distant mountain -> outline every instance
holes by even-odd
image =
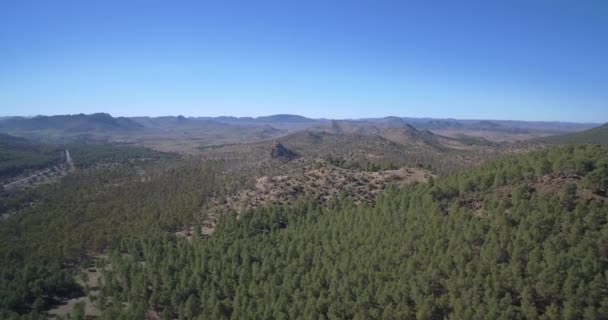
[[[455,139],[452,139],[435,134],[427,130],[420,130],[409,124],[400,118],[394,117],[388,117],[379,119],[349,120],[332,120],[328,123],[322,124],[308,130],[313,131],[322,132],[339,135],[377,136],[392,142],[402,145],[416,145],[442,148],[443,147],[461,147],[465,146]]]
[[[406,118],[406,120],[420,129],[435,130],[443,130],[447,129],[487,131],[495,131],[513,133],[527,133],[531,132],[527,128],[523,128],[513,124],[511,125],[504,124],[493,120],[466,120],[444,119],[429,119],[427,120]]]
[[[437,130],[465,130],[484,131],[503,132],[513,134],[537,133],[552,134],[566,133],[586,130],[598,124],[582,123],[554,122],[534,121],[498,120],[469,120],[445,119],[423,118],[403,118],[403,120],[413,125],[418,129]]]
[[[397,127],[389,128],[382,130],[381,136],[391,141],[401,144],[423,143],[425,144],[434,145],[439,142],[438,137],[431,132],[427,130],[419,130],[409,124],[405,124],[405,125],[401,127]]]
[[[566,144],[570,143],[575,144],[608,144],[608,123],[604,124],[604,125],[594,128],[580,132],[548,137],[541,139],[541,141],[550,143],[559,144]]]
[[[333,134],[368,135],[376,135],[380,134],[380,129],[373,124],[366,121],[354,120],[332,120],[326,123],[320,124],[314,127],[310,128],[311,131],[324,132]]]
[[[376,126],[380,128],[397,128],[402,127],[408,123],[404,120],[405,119],[399,117],[389,116],[390,117],[379,118],[361,119]]]
[[[302,116],[287,114],[279,114],[277,115],[265,116],[254,118],[258,122],[267,122],[265,123],[272,122],[311,122],[316,121]]]
[[[254,122],[256,118],[248,117],[244,117],[224,116],[220,116],[218,117],[200,117],[197,119],[202,119],[213,120],[221,122]]]
[[[393,117],[391,118],[372,119],[350,120],[334,120],[315,126],[310,130],[321,131],[336,134],[348,134],[371,135],[382,135],[385,130],[392,129],[405,129],[414,132],[418,130],[412,126],[399,118]]]
[[[242,140],[252,139],[259,140],[276,137],[284,134],[287,130],[282,130],[265,123],[251,123],[252,118],[245,118],[223,117],[214,118],[204,117],[165,116],[161,117],[136,117],[130,118],[149,129],[161,129],[163,133],[172,132],[180,132],[184,134],[197,136],[201,138],[206,137],[219,139],[232,137],[237,138],[240,136]]]
[[[83,114],[69,115],[43,116],[38,116],[30,118],[20,117],[15,117],[0,121],[0,130],[5,132],[22,131],[32,131],[51,130],[67,132],[85,132],[126,131],[141,129],[142,125],[128,118],[121,117],[115,118],[106,113],[96,113],[88,115]]]
[[[143,126],[150,128],[157,128],[162,129],[173,128],[182,124],[188,121],[188,119],[180,116],[176,117],[172,116],[162,116],[160,117],[134,117],[128,118],[134,121]]]
[[[278,115],[263,116],[255,118],[249,117],[228,117],[224,116],[218,117],[207,117],[195,118],[200,119],[210,120],[222,123],[244,126],[259,126],[270,125],[276,129],[289,131],[293,132],[294,131],[306,129],[328,121],[323,119],[312,119],[297,115],[285,114],[276,114]]]
[[[456,140],[437,135],[427,130],[419,130],[405,122],[393,123],[389,126],[383,128],[377,126],[369,121],[349,120],[332,120],[330,123],[292,134],[284,137],[282,140],[299,148],[304,145],[332,145],[336,150],[346,147],[347,149],[357,145],[364,145],[362,144],[385,146],[380,149],[391,147],[400,149],[404,147],[419,147],[436,150],[450,148],[465,147],[465,145]]]
[[[8,117],[0,118],[0,132],[6,133],[34,140],[54,143],[72,141],[116,141],[133,143],[145,141],[166,151],[177,151],[163,149],[169,146],[178,146],[167,141],[190,140],[189,146],[249,142],[272,139],[300,131],[326,132],[337,135],[377,136],[398,144],[438,147],[461,148],[472,145],[488,144],[532,139],[545,136],[575,132],[591,128],[591,124],[584,124],[553,122],[535,122],[492,120],[469,120],[389,117],[377,118],[335,120],[327,119],[314,119],[292,114],[280,114],[257,117],[187,117],[182,115],[155,117],[113,117],[106,113],[25,117]]]

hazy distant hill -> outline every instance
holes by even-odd
[[[315,159],[324,159],[337,166],[348,169],[365,168],[371,163],[381,166],[385,165],[398,167],[423,165],[434,168],[438,172],[445,172],[458,168],[467,168],[483,159],[494,156],[501,151],[497,148],[478,145],[469,145],[422,130],[418,130],[409,125],[399,128],[376,129],[375,131],[364,126],[362,130],[370,130],[371,134],[362,134],[359,126],[353,126],[351,122],[336,122],[324,129],[317,127],[311,129],[294,132],[274,139],[251,143],[239,143],[210,146],[201,146],[199,149],[204,159],[220,159],[238,163],[239,171],[256,172],[263,169],[280,175],[289,168],[298,168],[302,166],[314,166]],[[271,157],[272,146],[278,141],[285,147],[300,156],[288,164],[278,163]]]
[[[431,132],[427,130],[419,130],[410,125],[406,125],[398,128],[389,128],[382,130],[381,136],[387,139],[397,143],[404,144],[425,144],[435,146],[443,144],[448,142],[446,138],[435,135]]]
[[[311,119],[301,116],[297,115],[285,114],[279,114],[277,115],[266,116],[258,117],[257,116],[256,121],[263,122],[310,122],[315,120]]]
[[[200,118],[186,117],[179,115],[181,116],[145,117],[134,117],[130,118],[139,124],[147,128],[153,129],[174,130],[192,130],[203,129],[209,132],[214,131],[221,133],[225,130],[235,129],[231,125],[211,119],[205,118]]]
[[[234,142],[244,142],[257,141],[283,135],[287,130],[275,127],[272,123],[259,122],[252,125],[246,123],[245,119],[231,123],[219,121],[212,118],[201,118],[178,116],[148,117],[114,117],[105,113],[87,114],[26,117],[8,117],[0,120],[0,132],[6,133],[34,140],[55,143],[67,143],[77,141],[116,142],[136,143],[143,144],[169,151],[178,151],[189,148],[188,143],[193,145]]]
[[[403,145],[414,145],[441,148],[449,147],[454,148],[461,148],[466,146],[457,139],[450,138],[435,134],[427,130],[420,130],[400,118],[394,117],[387,117],[379,119],[351,120],[331,120],[331,122],[311,128],[310,131],[324,132],[337,135],[344,134],[348,135],[369,136],[377,136],[395,143]]]
[[[306,129],[329,121],[325,119],[312,119],[297,115],[285,114],[279,114],[277,115],[263,116],[255,118],[251,117],[225,117],[227,116],[198,118],[196,119],[206,119],[228,124],[239,125],[257,126],[264,125],[269,125],[275,128],[283,130],[293,131]]]
[[[231,124],[252,125],[268,124],[280,129],[294,131],[308,129],[321,130],[333,133],[379,134],[382,129],[393,128],[403,128],[406,123],[420,130],[428,130],[440,134],[449,133],[453,137],[471,134],[475,137],[492,137],[493,132],[503,135],[517,135],[517,139],[527,139],[536,137],[582,131],[593,127],[598,124],[583,123],[497,120],[471,120],[397,117],[391,116],[380,118],[346,119],[312,119],[296,115],[284,114],[274,115],[254,118],[248,117],[209,117],[205,119]]]
[[[491,131],[511,133],[530,133],[539,132],[556,134],[561,133],[575,132],[591,128],[598,124],[582,123],[554,122],[534,121],[498,120],[468,120],[446,119],[418,118],[403,118],[406,122],[410,123],[420,129],[437,130],[444,130],[449,129],[464,130]]]
[[[55,130],[67,132],[76,132],[117,131],[115,130],[126,131],[135,130],[143,128],[142,125],[128,118],[120,117],[115,118],[106,113],[97,113],[88,115],[83,114],[69,115],[41,116],[31,117],[33,118],[17,117],[9,118],[0,122],[0,130],[7,132],[12,131],[28,131]]]
[[[375,135],[380,134],[380,129],[374,125],[370,123],[365,121],[347,120],[331,120],[330,122],[323,124],[318,125],[309,129],[312,131],[321,132],[325,132],[333,134],[346,134],[369,135]]]
[[[188,121],[186,117],[180,116],[162,116],[160,117],[131,117],[130,119],[138,123],[143,126],[151,128],[163,128],[161,129],[173,128],[181,125]]]
[[[0,118],[0,132],[25,137],[29,139],[54,143],[60,142],[83,141],[119,142],[141,144],[163,151],[186,153],[195,153],[199,145],[209,145],[252,142],[278,138],[288,134],[307,130],[338,135],[377,136],[398,144],[461,149],[474,144],[489,146],[494,143],[533,139],[545,136],[576,132],[591,128],[590,124],[488,120],[469,120],[389,117],[377,118],[336,120],[328,119],[314,119],[292,114],[281,114],[257,117],[187,117],[183,116],[141,117],[114,117],[105,113],[25,117],[10,117]]]
[[[563,135],[548,137],[541,140],[551,143],[562,144],[572,143],[577,144],[582,144],[586,143],[595,144],[608,144],[608,123],[601,126],[580,132]]]

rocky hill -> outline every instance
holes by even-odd
[[[272,146],[270,153],[271,157],[274,159],[283,159],[290,160],[296,157],[295,153],[288,149],[280,143],[279,142],[275,142]]]
[[[214,198],[204,210],[206,232],[210,233],[221,215],[232,210],[236,212],[268,205],[290,205],[299,199],[304,200],[311,200],[317,203],[324,203],[339,197],[349,197],[353,203],[362,204],[373,204],[378,194],[388,186],[419,182],[425,182],[434,175],[427,170],[416,168],[405,168],[372,172],[366,171],[340,168],[320,159],[296,169],[276,176],[264,176],[257,178],[253,186],[230,195]]]

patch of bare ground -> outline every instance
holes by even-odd
[[[76,298],[65,301],[61,304],[52,309],[48,311],[49,319],[56,319],[60,317],[64,318],[72,314],[75,307],[77,303],[85,303],[85,315],[89,318],[95,318],[100,316],[101,314],[99,310],[96,306],[94,302],[87,296]]]
[[[574,184],[577,186],[576,193],[576,197],[586,200],[590,200],[592,199],[602,201],[608,200],[608,197],[603,196],[592,192],[591,190],[584,188],[581,184],[582,178],[575,174],[569,174],[558,172],[560,173],[552,173],[536,179],[529,183],[531,189],[539,192],[548,193],[558,193],[565,184]]]
[[[238,194],[228,197],[222,207],[239,211],[271,204],[282,204],[289,205],[299,198],[313,199],[322,202],[328,201],[341,194],[345,194],[353,198],[355,203],[370,203],[374,201],[377,194],[383,190],[390,183],[425,182],[431,176],[430,172],[420,169],[403,169],[372,172],[344,169],[328,165],[324,165],[319,168],[313,169],[300,173],[275,176],[270,177],[266,176],[259,178],[253,189],[243,191]]]
[[[203,237],[207,237],[211,235],[217,223],[217,216],[215,215],[206,216],[202,218],[201,234]],[[190,226],[186,226],[179,231],[175,232],[175,235],[179,237],[184,237],[189,240],[191,239],[195,231],[194,227]]]
[[[148,310],[146,313],[145,318],[143,319],[148,320],[160,320],[161,318],[157,311],[152,310]]]
[[[79,268],[76,277],[76,282],[85,289],[88,294],[86,295],[62,301],[57,305],[51,309],[47,311],[49,319],[65,318],[72,314],[77,303],[85,303],[85,314],[88,319],[93,319],[99,317],[101,313],[95,300],[98,295],[100,282],[102,275],[101,269],[94,266],[90,266],[85,268]],[[101,255],[91,256],[92,261],[105,260],[107,256]],[[104,268],[110,268],[110,264],[105,264]]]
[[[214,212],[227,212],[231,210],[238,212],[248,209],[272,204],[287,205],[293,204],[298,198],[311,199],[322,203],[326,202],[342,194],[349,196],[357,203],[372,203],[378,194],[390,184],[400,184],[418,182],[426,182],[432,175],[429,171],[417,168],[406,168],[374,172],[345,169],[333,166],[319,160],[313,165],[306,167],[301,171],[275,176],[265,176],[258,178],[253,188],[247,189],[228,196],[214,199],[212,207]],[[210,233],[215,223],[214,219],[207,219],[208,223],[203,226],[203,234]]]
[[[233,194],[213,198],[208,205],[203,208],[201,218],[201,233],[204,238],[211,235],[220,216],[229,212],[236,212],[267,205],[290,205],[299,199],[310,199],[322,203],[329,201],[343,194],[352,198],[355,203],[359,204],[363,203],[370,204],[374,202],[378,194],[390,184],[402,184],[418,182],[426,182],[429,178],[434,176],[430,171],[419,168],[405,168],[373,172],[340,168],[329,164],[323,160],[318,159],[314,162],[304,165],[297,170],[292,170],[287,173],[271,176],[263,176],[257,179],[252,187],[243,189]],[[194,233],[193,227],[185,227],[174,234],[190,239]]]

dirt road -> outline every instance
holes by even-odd
[[[30,185],[36,184],[43,183],[50,180],[55,176],[62,176],[75,169],[72,158],[70,154],[69,150],[65,149],[65,162],[62,164],[53,166],[53,167],[37,171],[26,177],[24,177],[6,184],[3,186],[5,191],[13,191],[17,189],[23,188]],[[53,173],[57,173],[54,176]]]

